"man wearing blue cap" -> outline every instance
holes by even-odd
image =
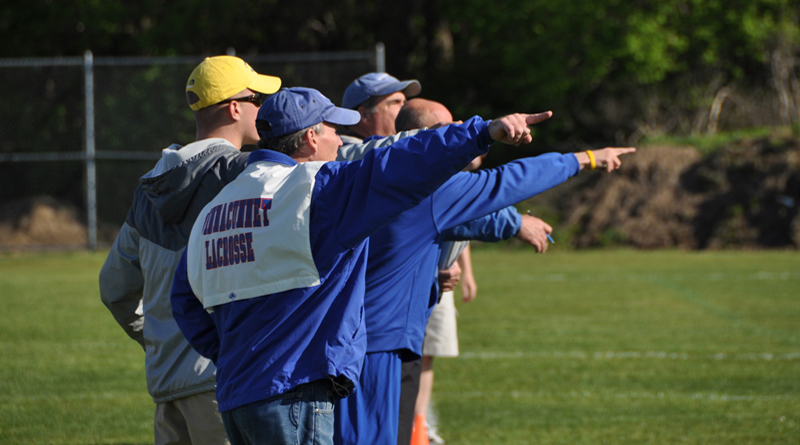
[[[357,125],[348,129],[348,134],[342,136],[344,144],[340,149],[337,161],[351,161],[359,159],[368,151],[377,147],[387,146],[402,138],[416,134],[419,130],[412,130],[396,133],[396,119],[408,98],[416,96],[421,92],[421,84],[416,80],[401,81],[386,73],[368,73],[353,81],[348,87],[343,97],[342,106],[359,111],[362,119]],[[418,387],[422,363],[421,359],[403,361],[401,381],[404,388],[401,395],[399,414],[400,418],[399,427],[398,444],[407,443],[406,437],[410,437],[414,414],[415,398]],[[445,286],[455,287],[459,279],[454,269],[443,271],[443,274],[452,274],[450,280],[445,282]],[[505,212],[519,220],[519,215],[511,215]]]
[[[308,443],[330,444],[333,440],[333,401],[350,393],[361,372],[366,345],[363,304],[368,236],[409,208],[414,207],[498,139],[516,145],[531,141],[529,126],[546,118],[551,114],[511,115],[487,123],[477,117],[461,125],[424,132],[385,148],[372,150],[357,162],[333,162],[341,142],[334,125],[356,125],[361,115],[336,106],[314,89],[286,88],[267,98],[258,113],[259,149],[250,155],[247,168],[200,212],[177,270],[171,296],[174,317],[192,347],[217,365],[217,399],[231,444]]]
[[[349,127],[347,134],[341,136],[344,145],[340,148],[338,160],[350,161],[360,159],[365,152],[379,146],[387,146],[403,137],[417,134],[417,130],[395,134],[395,120],[400,110],[408,98],[418,95],[422,88],[417,80],[409,80],[401,81],[387,73],[368,73],[353,81],[347,88],[343,97],[342,107],[358,111],[361,117],[357,124]],[[378,140],[388,137],[384,142]]]
[[[400,110],[408,98],[418,95],[422,88],[417,80],[400,81],[396,78],[386,73],[369,73],[358,78],[348,86],[343,97],[342,107],[358,111],[362,117],[356,125],[349,127],[349,133],[362,139],[372,136],[379,136],[386,137],[395,134],[395,120]]]

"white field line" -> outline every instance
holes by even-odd
[[[598,360],[641,359],[670,360],[714,360],[721,361],[725,360],[776,361],[800,360],[800,352],[780,354],[766,353],[744,353],[734,354],[726,353],[704,354],[696,354],[656,351],[639,352],[635,351],[616,351],[594,352],[572,351],[555,351],[507,352],[491,351],[489,352],[464,352],[459,355],[458,359],[517,359],[550,358],[576,359],[585,360],[591,359]]]
[[[737,395],[733,394],[701,392],[689,393],[683,393],[670,391],[666,392],[629,392],[617,393],[582,391],[559,392],[545,391],[522,391],[517,390],[508,392],[500,391],[436,391],[436,396],[440,398],[480,399],[489,397],[499,399],[531,399],[554,398],[563,399],[567,398],[576,399],[666,399],[699,400],[723,402],[758,401],[799,400],[799,396],[791,394],[767,395]]]
[[[37,347],[44,348],[51,348],[54,344],[58,344],[62,351],[67,349],[72,350],[105,349],[113,350],[127,348],[128,345],[115,342],[101,341],[91,341],[73,342],[68,339],[57,340],[59,341],[36,339],[38,340],[26,340],[0,341],[0,349],[5,348],[19,348],[21,344],[29,348]]]
[[[140,395],[138,391],[99,392],[90,392],[76,392],[60,394],[40,393],[41,394],[21,393],[5,393],[0,396],[0,403],[6,404],[10,403],[31,402],[44,402],[57,404],[62,402],[66,402],[78,400],[118,400],[123,397],[129,397],[132,395]],[[147,396],[146,392],[143,393]]]
[[[716,273],[694,274],[670,274],[648,273],[644,274],[630,273],[606,273],[594,275],[580,274],[524,274],[518,275],[512,279],[523,281],[549,281],[554,282],[575,281],[589,281],[593,282],[602,281],[659,281],[663,280],[680,281],[690,280],[695,281],[711,281],[715,282],[722,281],[779,281],[800,280],[800,272],[788,271],[777,272],[773,271],[760,271],[749,273]]]

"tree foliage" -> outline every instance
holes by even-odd
[[[387,46],[387,70],[399,77],[417,77],[424,83],[423,95],[446,102],[460,118],[475,114],[492,115],[511,111],[553,109],[557,116],[547,129],[552,140],[633,142],[645,134],[668,132],[688,133],[715,129],[729,122],[736,125],[798,121],[800,105],[797,58],[800,47],[800,3],[793,0],[570,0],[552,1],[464,0],[457,2],[411,0],[407,2],[338,0],[297,0],[293,2],[242,0],[227,3],[208,0],[169,2],[161,0],[76,0],[68,3],[50,0],[8,0],[0,8],[0,55],[7,57],[79,55],[89,48],[97,55],[185,55],[225,53],[231,47],[241,54],[365,49],[382,40]],[[773,103],[773,111],[765,112],[763,103]]]
[[[721,1],[717,0],[603,1],[565,0],[554,2],[535,0],[522,3],[509,1],[466,0],[447,7],[445,14],[453,34],[455,53],[446,76],[438,73],[439,89],[456,81],[457,89],[450,88],[448,99],[459,103],[466,109],[490,106],[493,111],[505,112],[525,107],[537,109],[552,108],[561,119],[560,129],[583,137],[609,139],[621,130],[630,134],[650,122],[651,130],[659,126],[656,120],[684,119],[684,126],[673,124],[671,129],[691,132],[694,112],[707,113],[717,91],[726,86],[742,90],[770,88],[774,79],[769,66],[776,52],[797,55],[800,42],[797,29],[800,4],[789,0]]]

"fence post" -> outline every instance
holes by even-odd
[[[92,250],[96,249],[97,243],[96,177],[95,164],[95,149],[94,116],[93,65],[93,55],[91,51],[87,50],[84,55],[85,97],[85,151],[86,191],[87,213],[88,237],[88,247]]]
[[[376,72],[380,73],[385,72],[385,45],[381,42],[376,43]]]

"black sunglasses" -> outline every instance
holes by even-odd
[[[267,96],[260,93],[255,93],[255,94],[248,96],[237,98],[232,98],[218,102],[221,104],[229,103],[233,101],[244,102],[250,102],[254,104],[259,108],[263,103]]]

